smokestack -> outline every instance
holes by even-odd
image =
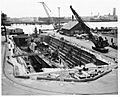
[[[117,15],[116,14],[116,8],[113,8],[113,16]]]

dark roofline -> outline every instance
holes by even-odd
[[[78,23],[70,29],[61,28],[63,29],[61,30],[67,30],[68,31],[72,30],[77,26],[81,27],[79,25],[79,23]]]

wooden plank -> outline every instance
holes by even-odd
[[[12,57],[17,57],[26,56],[30,56],[41,55],[41,53],[27,53],[27,54],[15,55]]]

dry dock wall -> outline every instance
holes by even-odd
[[[108,64],[96,58],[95,55],[92,54],[73,45],[68,42],[63,41],[65,40],[58,39],[54,37],[51,37],[50,35],[49,40],[50,41],[43,40],[45,41],[52,47],[50,48],[57,49],[59,48],[60,54],[62,58],[63,56],[63,59],[67,60],[70,65],[71,68],[75,66],[88,64],[89,63],[93,63],[97,65],[106,65]],[[45,39],[47,39],[46,37]]]
[[[59,53],[62,58],[71,65],[68,66],[71,68],[75,66],[88,64],[89,63],[94,63],[96,65],[106,65],[108,64],[104,62],[98,59],[97,59],[95,55],[90,53],[91,52],[88,52],[82,49],[81,48],[71,44],[70,42],[66,41],[56,37],[44,35],[43,35],[39,37],[39,40],[45,42],[49,44],[52,49],[58,49],[58,47],[60,52]],[[28,43],[24,42],[22,42],[26,40],[22,38],[23,41],[17,40],[19,39],[15,39],[13,40],[17,43],[15,44],[22,44],[23,46],[23,43],[25,43],[26,47],[28,45],[26,44]]]

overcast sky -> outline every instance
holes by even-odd
[[[99,13],[100,15],[111,14],[113,13],[113,8],[117,8],[118,4],[118,1],[120,0],[1,0],[1,8],[2,12],[6,13],[8,15],[6,16],[13,17],[47,17],[47,15],[41,3],[37,3],[39,2],[43,2],[50,8],[52,12],[51,13],[48,11],[49,12],[51,16],[58,16],[58,7],[60,7],[60,16],[64,16],[69,17],[73,14],[72,13],[69,6],[72,5],[73,7],[80,16],[86,16],[97,15],[99,11]]]

